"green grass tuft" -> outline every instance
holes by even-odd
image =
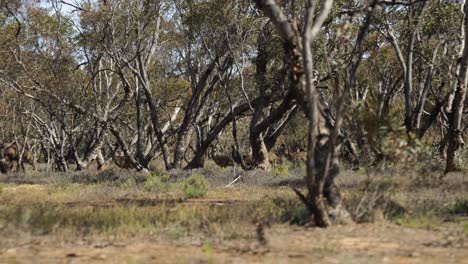
[[[272,173],[275,177],[279,177],[284,178],[289,176],[289,167],[286,165],[288,164],[278,163],[273,163],[273,168]]]
[[[416,216],[411,216],[406,214],[402,216],[395,219],[395,222],[399,225],[406,227],[420,229],[434,230],[436,228],[442,225],[443,221],[443,219],[433,214],[430,213],[428,214]]]
[[[208,181],[204,176],[200,175],[193,175],[186,180],[184,184],[183,191],[184,189],[185,198],[201,198],[205,196],[208,192],[208,190],[210,186]]]

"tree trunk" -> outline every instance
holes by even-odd
[[[194,129],[191,123],[188,125],[180,128],[178,135],[174,152],[174,159],[171,166],[171,169],[175,169],[180,168],[182,167],[182,163],[184,156],[186,148],[188,145],[191,139]]]
[[[264,114],[262,109],[267,106],[268,101],[264,100],[252,110],[254,111],[250,124],[250,133],[249,138],[252,151],[252,160],[253,166],[268,171],[271,167],[268,156],[268,151],[265,145],[263,137],[263,132],[258,127]],[[268,59],[268,54],[267,50],[269,40],[267,36],[266,37],[267,32],[260,32],[257,39],[257,48],[258,54],[255,61],[256,67],[256,85],[260,93],[260,97],[262,98],[266,95],[266,91],[268,87],[268,82],[266,76]]]
[[[249,104],[246,103],[233,108],[233,111],[229,113],[211,130],[203,141],[198,148],[192,160],[188,164],[184,169],[191,169],[203,167],[203,161],[207,151],[209,147],[212,143],[229,123],[237,116],[249,110]],[[258,104],[259,100],[260,99],[256,99],[252,101],[252,105]]]
[[[409,29],[410,29],[406,47],[406,58],[404,58],[401,50],[397,40],[395,36],[392,32],[390,25],[387,25],[388,29],[387,32],[390,38],[391,43],[396,53],[398,59],[402,68],[404,76],[404,91],[405,113],[405,126],[408,133],[413,132],[414,129],[413,110],[412,94],[413,90],[413,59],[415,39],[420,21],[428,2],[424,0],[418,10],[413,10],[413,8],[418,8],[418,5],[410,6],[408,11],[409,23]]]
[[[451,93],[448,93],[444,98],[443,100],[437,100],[432,110],[429,115],[426,119],[423,125],[419,128],[418,132],[418,136],[420,139],[423,138],[426,132],[429,128],[435,121],[437,117],[442,110],[444,105],[446,104],[449,98]]]
[[[105,138],[109,130],[107,122],[103,122],[105,123],[100,124],[100,128],[96,128],[97,132],[97,134],[96,139],[95,139],[93,144],[87,152],[82,160],[80,159],[78,154],[74,148],[73,146],[74,158],[77,165],[76,169],[77,171],[81,171],[87,168],[92,161],[97,157],[101,150],[105,142]]]
[[[317,156],[316,149],[320,115],[319,111],[318,100],[314,79],[314,68],[312,48],[313,39],[312,30],[314,27],[321,26],[314,23],[314,14],[316,2],[308,0],[305,21],[305,30],[302,41],[302,53],[303,65],[305,76],[305,88],[307,96],[306,113],[309,121],[308,134],[306,183],[309,191],[309,199],[313,212],[316,225],[320,227],[327,227],[331,225],[323,198],[324,189],[325,175],[319,170],[316,161]]]
[[[256,4],[261,8],[272,21],[278,30],[285,43],[285,52],[290,73],[290,90],[303,108],[309,121],[307,156],[307,169],[306,182],[309,192],[306,198],[296,190],[296,192],[309,209],[314,215],[314,219],[317,226],[322,227],[328,227],[331,223],[326,208],[323,197],[323,192],[325,180],[325,175],[318,173],[315,164],[315,155],[316,142],[318,134],[319,118],[319,113],[318,100],[314,82],[314,71],[312,47],[311,46],[331,8],[333,1],[329,0],[324,1],[322,7],[316,16],[313,15],[318,1],[307,0],[307,4],[304,29],[302,36],[297,35],[293,25],[292,25],[275,0],[255,0]]]
[[[412,76],[413,72],[413,62],[414,44],[416,32],[415,30],[412,30],[408,39],[406,62],[406,67],[404,85],[405,110],[405,125],[408,133],[413,131],[413,107],[412,100],[413,80]]]
[[[270,129],[264,139],[268,151],[269,151],[274,147],[278,139],[282,132],[286,127],[290,120],[292,120],[298,112],[298,109],[300,109],[297,105],[293,105],[291,109],[286,113],[286,117],[278,122],[273,126],[273,129]]]
[[[111,125],[110,130],[117,140],[118,146],[119,144],[126,158],[133,166],[137,171],[143,171],[148,170],[140,164],[131,154],[126,144],[121,136],[119,132],[115,127],[112,126]]]
[[[263,137],[262,133],[253,133],[250,137],[250,144],[252,148],[252,161],[255,167],[259,168],[260,169],[268,171],[271,169],[271,165],[269,161],[268,149],[267,148],[263,139]]]
[[[102,153],[102,149],[100,149],[98,153],[96,158],[97,164],[97,170],[99,171],[103,170],[105,162],[105,159],[103,154]]]
[[[436,60],[439,47],[440,46],[442,42],[439,42],[435,48],[433,52],[432,60],[430,65],[428,71],[423,87],[423,89],[417,104],[415,108],[414,117],[414,127],[418,134],[419,135],[424,134],[422,133],[421,132],[421,124],[422,114],[424,110],[424,106],[430,89],[432,84],[432,80],[434,68],[434,65]]]
[[[468,46],[467,48],[468,40],[468,6],[466,2],[464,5],[462,30],[463,34],[462,45],[462,55],[459,64],[460,64],[457,79],[457,86],[454,97],[450,115],[449,116],[449,126],[447,132],[448,143],[445,174],[459,169],[456,160],[456,155],[459,148],[464,144],[462,136],[462,121],[465,98],[466,98],[466,91],[468,71]]]
[[[138,81],[136,81],[136,96],[135,100],[136,112],[136,126],[137,130],[136,153],[136,158],[140,164],[142,164],[145,168],[147,165],[145,161],[144,148],[145,126],[143,122],[144,120],[143,113],[143,102],[142,104],[143,96],[143,92],[139,85]]]
[[[185,114],[184,119],[178,130],[177,136],[175,144],[174,157],[173,161],[171,165],[171,169],[177,168],[181,168],[184,155],[187,146],[191,139],[192,134],[194,130],[193,125],[197,116],[197,110],[206,102],[199,102],[203,91],[209,82],[209,78],[215,70],[216,65],[218,57],[212,60],[198,81],[194,86],[191,97],[185,109]],[[214,77],[210,85],[214,86],[219,79],[220,78]]]

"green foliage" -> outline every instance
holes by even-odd
[[[465,234],[468,235],[468,221],[466,221],[462,223],[463,225],[463,229]]]
[[[405,127],[402,126],[401,113],[403,110],[403,106],[402,102],[395,102],[395,106],[386,113],[382,112],[379,113],[380,103],[375,99],[370,99],[367,103],[358,105],[352,114],[353,124],[353,128],[359,136],[367,142],[367,149],[362,153],[361,158],[376,163],[381,163],[387,167],[402,166],[412,166],[418,161],[430,158],[431,153],[430,146],[424,143],[420,140],[412,133],[408,134]]]
[[[426,15],[426,19],[422,20],[422,30],[424,34],[429,35],[436,35],[441,32],[445,32],[447,33],[451,31],[458,30],[458,28],[453,26],[460,23],[459,17],[462,15],[460,11],[460,7],[457,5],[442,3],[436,3],[434,2],[428,13],[431,15]]]
[[[200,198],[205,196],[208,192],[209,187],[209,183],[205,177],[201,175],[194,175],[185,180],[183,188],[185,194],[185,198]]]
[[[395,220],[397,224],[405,227],[421,229],[433,230],[438,227],[443,223],[443,219],[442,219],[431,213],[428,213],[430,214],[415,216],[411,216],[406,214],[397,218]]]
[[[168,191],[169,185],[169,175],[165,173],[157,174],[159,173],[153,172],[149,174],[148,174],[145,179],[144,188],[146,191]]]
[[[206,161],[204,166],[203,168],[205,172],[209,174],[214,175],[221,173],[226,173],[231,169],[228,167],[222,167],[218,165],[213,161],[211,160],[207,160],[209,161]]]
[[[212,244],[208,242],[204,244],[202,248],[203,251],[206,255],[208,259],[208,263],[215,263],[214,260],[214,249]]]
[[[276,177],[285,177],[289,176],[289,167],[284,163],[273,163],[273,167],[272,174]]]
[[[448,207],[448,212],[453,214],[457,214],[468,215],[468,199],[457,199],[455,202]]]
[[[307,126],[303,125],[308,121],[303,115],[296,115],[287,124],[284,132],[278,141],[284,144],[294,150],[298,148],[304,148],[307,144]]]
[[[188,11],[184,18],[184,24],[190,27],[192,33],[198,33],[203,32],[207,34],[213,34],[213,37],[222,37],[222,34],[214,34],[218,32],[234,26],[242,28],[247,28],[251,27],[254,20],[252,17],[244,16],[243,15],[244,8],[248,8],[248,5],[242,5],[236,4],[231,1],[223,0],[217,0],[215,1],[211,0],[209,1],[205,1],[193,2],[189,4]]]
[[[129,177],[129,178],[125,180],[125,181],[120,184],[120,187],[126,189],[135,188],[137,185],[137,183],[134,177]]]
[[[28,11],[29,18],[31,19],[31,22],[34,26],[32,28],[34,32],[42,37],[51,37],[61,36],[70,36],[74,30],[72,21],[69,17],[57,14],[59,16],[59,20],[57,17],[50,15],[47,9],[43,8],[30,8]]]
[[[158,80],[154,82],[153,88],[153,92],[158,94],[164,98],[167,98],[171,100],[181,99],[182,98],[186,99],[190,98],[191,94],[191,90],[190,83],[185,80],[176,79],[170,78],[172,79],[168,79]]]
[[[101,205],[92,202],[93,206],[87,206],[86,203],[80,202],[75,206],[59,203],[45,203],[35,199],[28,204],[11,204],[0,207],[0,229],[5,230],[23,230],[29,232],[42,234],[66,230],[82,232],[105,232],[144,233],[153,232],[157,229],[174,238],[179,238],[185,236],[187,232],[197,226],[207,225],[214,232],[225,232],[215,225],[223,225],[250,224],[255,221],[266,219],[272,222],[286,222],[296,218],[304,209],[303,205],[293,196],[279,196],[271,198],[228,204],[224,206],[212,206],[208,203],[197,206],[188,206],[183,203],[159,203],[149,206],[141,206],[139,201],[124,203],[115,203],[111,206],[106,202]],[[200,177],[195,177],[195,182],[201,182]],[[99,192],[103,188],[95,188],[94,192]],[[108,190],[103,192],[109,196]]]

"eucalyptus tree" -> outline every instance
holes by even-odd
[[[208,10],[219,16],[227,9],[210,9],[212,3],[168,1],[114,1],[76,7],[81,14],[82,40],[90,42],[86,48],[91,50],[89,64],[101,67],[96,70],[95,77],[106,76],[105,80],[110,81],[106,73],[115,76],[115,84],[110,80],[111,85],[121,86],[130,91],[127,97],[134,95],[135,107],[126,106],[134,116],[116,116],[117,122],[112,124],[109,128],[125,155],[137,169],[147,168],[150,161],[161,152],[167,169],[180,168],[192,139],[196,127],[201,125],[205,117],[212,115],[216,107],[212,107],[216,100],[214,91],[219,90],[218,84],[232,66],[232,58],[228,53],[228,46],[225,40],[218,38],[219,25],[208,23]],[[126,137],[133,138],[129,142]],[[169,148],[173,145],[173,153]]]
[[[65,153],[73,152],[77,165],[77,169],[83,169],[93,160],[97,157],[101,157],[100,152],[109,129],[109,125],[117,116],[131,96],[131,91],[127,86],[115,83],[113,69],[103,69],[103,59],[97,55],[93,58],[89,49],[92,45],[89,39],[84,39],[80,33],[83,28],[79,27],[73,19],[64,15],[56,1],[46,6],[26,3],[23,8],[12,14],[17,31],[12,47],[3,51],[10,55],[15,71],[3,70],[0,74],[0,80],[13,91],[35,102],[44,111],[38,111],[42,116],[35,113],[35,120],[40,127],[48,129],[48,133],[44,133],[44,138],[49,139],[54,135],[62,135],[60,140],[48,140],[55,143],[54,151],[58,163],[63,163]],[[58,166],[62,170],[66,170],[66,166]]]
[[[298,195],[314,215],[315,222],[318,226],[325,227],[330,225],[329,213],[346,222],[350,220],[349,216],[341,201],[340,191],[334,182],[339,173],[338,164],[338,156],[343,118],[343,112],[346,107],[349,94],[357,88],[357,72],[362,60],[364,52],[362,43],[368,32],[378,2],[374,1],[364,6],[362,14],[361,24],[352,40],[350,58],[343,66],[346,78],[343,84],[335,81],[334,85],[335,95],[333,109],[320,97],[317,88],[319,77],[316,73],[318,66],[313,62],[317,60],[316,43],[320,36],[321,29],[333,7],[333,1],[324,1],[320,4],[316,1],[305,1],[302,13],[288,16],[277,2],[266,0],[253,1],[258,5],[270,19],[275,26],[283,42],[284,51],[288,65],[288,72],[291,84],[288,88],[302,108],[308,119],[309,124],[308,135],[308,144],[307,171],[306,180],[308,192],[307,197],[295,189]],[[326,199],[328,205],[324,204]]]
[[[319,125],[324,121],[323,117],[319,111],[318,100],[314,82],[314,72],[312,44],[317,36],[323,23],[327,17],[332,7],[333,1],[324,1],[322,6],[316,16],[315,9],[317,6],[317,2],[309,1],[305,2],[306,10],[302,20],[303,28],[298,28],[297,23],[298,18],[294,16],[290,21],[279,4],[275,1],[267,0],[259,0],[254,1],[257,5],[270,19],[277,29],[284,43],[285,56],[288,61],[288,71],[290,76],[291,84],[290,90],[295,93],[295,96],[306,114],[309,122],[307,172],[306,181],[309,192],[308,197],[304,197],[299,191],[296,191],[314,215],[316,225],[325,227],[331,224],[328,215],[323,199],[324,182],[328,175],[324,174],[316,168],[316,151],[317,133],[319,129]]]
[[[463,136],[462,138],[464,127],[463,122],[463,114],[466,97],[466,91],[468,83],[468,28],[468,6],[465,1],[463,4],[461,30],[462,36],[460,48],[460,56],[457,60],[457,64],[456,87],[450,114],[449,117],[449,126],[447,132],[448,144],[445,173],[458,170],[458,165],[456,161],[457,150],[464,145]]]
[[[197,137],[196,148],[193,159],[189,163],[187,168],[201,167],[206,150],[230,123],[232,130],[232,153],[233,159],[241,164],[244,169],[270,169],[268,152],[274,145],[277,139],[288,120],[294,115],[296,107],[292,96],[287,94],[288,77],[287,68],[283,62],[284,57],[281,52],[281,43],[272,31],[272,26],[268,24],[266,19],[258,16],[252,6],[242,1],[219,1],[215,2],[207,1],[192,5],[191,13],[186,16],[193,27],[203,29],[204,35],[193,30],[200,38],[207,52],[213,59],[214,55],[206,39],[214,40],[227,46],[226,52],[231,61],[226,75],[219,74],[226,71],[223,64],[216,63],[217,75],[219,79],[217,96],[207,118],[200,119],[208,121],[196,125]],[[248,163],[243,159],[250,155],[242,153],[242,147],[240,143],[238,129],[239,120],[250,119],[248,127],[247,136],[252,153],[252,162]],[[213,23],[214,16],[217,22]],[[201,127],[207,128],[205,132]]]
[[[405,124],[407,131],[415,133],[421,139],[427,130],[434,122],[448,98],[444,93],[446,80],[441,81],[444,75],[450,75],[450,66],[448,67],[449,71],[441,67],[445,58],[453,57],[453,48],[454,38],[458,34],[454,30],[456,4],[432,1],[422,1],[411,3],[395,3],[391,4],[383,3],[385,7],[381,16],[381,32],[392,46],[401,67],[405,106]],[[433,93],[435,103],[429,115],[423,115],[426,102],[431,98],[430,90],[440,90],[442,95],[437,96]],[[405,44],[401,44],[404,40]]]
[[[58,102],[69,103],[66,98],[70,88],[63,80],[68,78],[73,60],[68,52],[70,47],[68,42],[62,36],[70,36],[70,27],[50,14],[48,9],[34,5],[20,5],[13,11],[9,3],[4,3],[4,7],[11,19],[7,20],[4,28],[10,28],[15,30],[6,35],[2,47],[2,54],[7,55],[4,67],[0,71],[0,80],[5,87],[29,100],[35,102],[38,106],[47,111],[52,118],[67,112],[58,109],[54,104]],[[61,116],[55,120],[61,122],[65,119]],[[58,164],[62,158],[58,155],[56,160]],[[55,86],[61,87],[57,90]]]
[[[388,20],[385,24],[386,30],[386,35],[395,50],[397,57],[402,69],[404,84],[405,118],[405,125],[408,133],[413,131],[414,124],[413,119],[413,101],[412,97],[413,93],[413,68],[414,52],[416,37],[419,31],[420,22],[424,20],[424,13],[428,4],[428,1],[422,1],[422,2],[403,7],[406,12],[407,22],[408,26],[407,31],[407,42],[405,47],[406,53],[406,57],[403,53],[400,45],[393,31],[392,24]],[[400,12],[401,8],[397,7],[397,12]]]

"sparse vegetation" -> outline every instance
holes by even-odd
[[[129,189],[134,188],[137,186],[137,183],[134,177],[129,177],[120,184],[121,188],[125,189]]]
[[[283,178],[287,177],[289,173],[289,169],[287,165],[288,164],[278,163],[274,163],[273,166],[272,174],[277,177]]]
[[[310,225],[310,215],[288,186],[279,187],[269,182],[259,182],[255,173],[243,175],[244,180],[229,188],[222,188],[230,179],[220,182],[218,176],[201,170],[194,174],[178,177],[158,172],[142,175],[122,175],[122,180],[84,183],[80,177],[65,177],[59,183],[39,178],[40,184],[16,184],[13,178],[2,178],[0,198],[0,231],[5,239],[24,236],[66,236],[110,236],[143,238],[149,236],[155,236],[171,243],[181,243],[189,238],[204,237],[199,247],[207,261],[219,261],[219,243],[246,243],[244,241],[255,241],[255,224],[261,223],[293,230],[299,226]],[[365,215],[360,217],[359,222],[372,222],[372,211],[382,210],[387,223],[402,228],[422,229],[437,232],[438,228],[451,223],[466,235],[467,226],[466,221],[458,220],[457,214],[463,211],[465,190],[458,183],[464,176],[447,178],[441,183],[445,189],[453,188],[449,195],[440,191],[440,186],[427,185],[415,187],[412,177],[401,171],[386,174],[378,173],[366,175],[361,172],[350,172],[339,181],[346,205],[352,213],[360,206]],[[315,254],[328,255],[340,252],[332,245],[320,244],[311,252]],[[291,175],[279,178],[272,173],[269,177],[273,181],[295,181],[298,176]],[[445,222],[446,213],[456,214],[451,222]],[[268,240],[276,227],[265,231]]]
[[[207,255],[208,261],[211,264],[211,263],[215,263],[214,260],[214,249],[212,244],[210,243],[205,243],[203,246],[203,252]]]
[[[464,221],[466,222],[461,222],[462,226],[463,224],[464,230],[464,232],[467,236],[468,234],[468,221]]]
[[[453,214],[458,214],[468,216],[468,199],[464,198],[459,199],[455,200],[453,204],[449,206],[448,211]]]
[[[115,0],[109,1],[85,0],[0,0],[0,263],[46,262],[211,263],[287,263],[291,262],[358,263],[433,263],[460,262],[467,259],[468,201],[466,134],[468,130],[467,92],[468,82],[468,4],[463,1],[395,0],[302,0],[298,1],[262,0]]]
[[[396,224],[406,227],[415,228],[420,228],[424,229],[433,230],[441,225],[443,221],[444,220],[434,214],[429,212],[430,213],[428,213],[424,215],[419,215],[415,216],[405,215],[398,217],[395,220]]]
[[[185,195],[185,198],[200,198],[205,196],[208,192],[209,187],[209,183],[205,177],[201,175],[193,175],[186,179],[183,187]]]
[[[136,177],[129,177],[117,183],[112,182],[94,183],[78,183],[66,182],[51,184],[18,185],[11,183],[2,184],[0,216],[3,229],[8,227],[47,232],[53,232],[69,228],[77,230],[85,226],[87,230],[110,232],[116,230],[128,230],[134,232],[140,229],[142,233],[168,226],[178,226],[185,229],[190,229],[207,221],[212,225],[231,225],[251,223],[264,220],[274,223],[283,223],[306,224],[309,220],[309,214],[296,199],[289,188],[278,189],[268,183],[264,185],[241,183],[241,188],[223,188],[213,187],[209,180],[218,176],[206,177],[198,173],[184,178],[172,179],[168,174],[154,172],[145,176],[143,182],[137,183]],[[371,221],[372,212],[377,209],[381,210],[389,221],[408,227],[433,228],[441,224],[444,212],[462,215],[466,214],[466,202],[463,189],[454,190],[451,196],[440,199],[441,195],[439,187],[431,186],[413,188],[413,181],[406,175],[377,175],[367,176],[355,171],[339,184],[345,186],[344,195],[346,206],[356,213],[354,217],[360,221]],[[193,201],[186,205],[188,198],[199,198],[200,202]],[[284,176],[283,180],[296,179],[289,176]],[[451,182],[444,182],[444,186],[452,186]],[[449,206],[446,201],[452,201]]]
[[[153,173],[151,173],[146,176],[144,185],[144,189],[147,191],[157,192],[161,192],[165,190],[166,189],[167,181],[163,181],[162,177]]]

